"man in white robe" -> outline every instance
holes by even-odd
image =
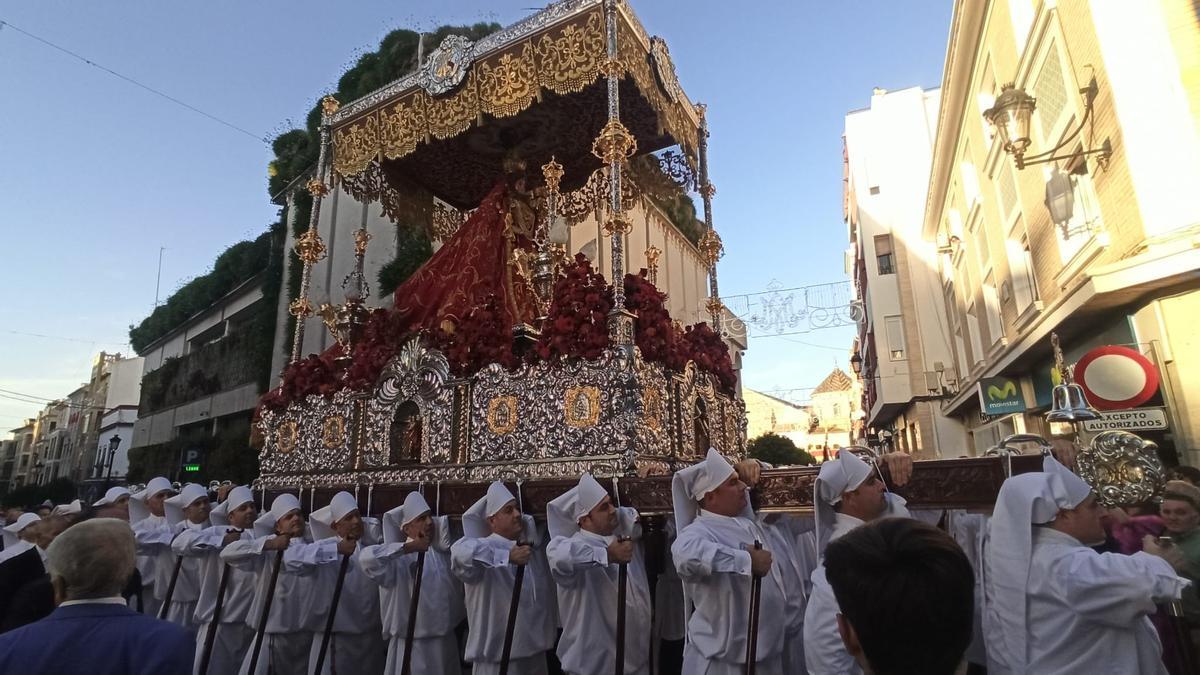
[[[255,576],[254,596],[246,617],[252,629],[259,630],[264,605],[271,589],[270,582],[277,560],[279,564],[279,572],[273,592],[270,610],[262,629],[265,634],[258,658],[254,658],[254,644],[246,653],[239,670],[240,675],[250,674],[250,663],[255,660],[254,675],[306,675],[308,668],[308,659],[314,631],[320,630],[313,608],[314,598],[312,581],[315,577],[315,570],[307,566],[289,564],[281,552],[304,547],[305,524],[299,500],[292,494],[283,494],[275,498],[270,509],[254,521],[254,538],[234,541],[221,550],[220,560],[234,567],[252,572]]]
[[[470,507],[463,517],[464,536],[451,547],[452,571],[463,582],[469,628],[464,657],[473,664],[473,675],[494,675],[499,673],[509,609],[512,602],[517,568],[523,565],[525,569],[512,643],[508,673],[512,675],[545,675],[547,668],[546,652],[554,646],[556,615],[554,593],[547,591],[548,573],[543,552],[536,550],[537,536],[532,518],[523,516],[512,493],[500,481],[489,485],[487,494]]]
[[[760,675],[782,675],[782,666],[786,605],[783,578],[773,560],[768,539],[750,509],[746,487],[728,461],[711,448],[703,462],[677,472],[672,481],[673,508],[679,533],[670,550],[684,586],[685,605],[695,605],[688,619],[683,671],[689,675],[737,675],[744,672],[747,657],[752,577],[761,579],[756,659],[756,672]],[[765,547],[756,550],[756,541]]]
[[[181,556],[174,547],[179,535],[186,530],[200,531],[207,527],[211,506],[207,490],[202,486],[192,483],[184,486],[178,494],[164,501],[165,519],[170,527],[148,530],[138,536],[139,547],[155,552],[155,593],[159,603],[168,603],[165,612],[160,609],[160,616],[185,628],[194,636],[198,627],[194,619],[195,605],[199,595],[200,559]]]
[[[196,639],[197,645],[193,671],[199,673],[209,633],[215,631],[207,672],[212,674],[235,673],[252,642],[254,634],[247,623],[249,609],[252,601],[255,578],[252,571],[233,567],[221,562],[219,553],[233,542],[253,539],[253,524],[258,514],[251,490],[244,485],[232,489],[225,501],[213,508],[210,517],[211,526],[200,530],[186,529],[179,534],[172,546],[173,550],[186,559],[200,560],[200,588],[194,614],[195,621],[200,626]],[[225,583],[219,626],[213,624],[218,592],[224,577]]]
[[[417,562],[420,553],[424,551],[420,591],[411,652],[411,673],[461,674],[461,665],[455,629],[465,616],[462,584],[452,575],[449,552],[451,541],[449,517],[432,517],[430,507],[422,495],[415,491],[408,494],[403,504],[385,513],[382,522],[384,544],[363,547],[358,559],[363,572],[381,587],[379,591],[383,634],[388,641],[385,675],[400,675],[402,668]]]
[[[171,572],[171,563],[163,573],[158,570],[158,557],[168,548],[158,543],[165,533],[172,534],[172,527],[166,518],[164,501],[176,493],[170,481],[161,475],[150,480],[144,489],[132,495],[128,503],[129,521],[134,533],[137,546],[137,566],[143,585],[139,597],[141,606],[133,608],[152,616],[157,616],[161,605],[158,594],[165,591]],[[155,585],[160,576],[166,576],[161,592]]]
[[[38,537],[38,529],[43,519],[35,513],[27,512],[20,515],[14,522],[7,525],[3,528],[3,536],[4,546],[0,554],[0,561],[10,559],[35,547]],[[46,557],[43,553],[43,563]]]
[[[377,531],[377,520],[362,518],[355,496],[343,491],[335,494],[330,504],[310,514],[313,543],[285,551],[284,561],[289,567],[300,566],[314,570],[314,614],[318,615],[320,628],[314,637],[309,660],[309,671],[315,673],[329,613],[334,611],[334,621],[320,673],[382,673],[386,657],[386,645],[382,637],[378,587],[362,570],[358,563],[368,524]],[[340,597],[336,608],[331,604],[343,561],[348,558]],[[371,537],[367,544],[378,540]]]
[[[627,574],[623,672],[627,675],[640,675],[649,672],[649,640],[651,624],[650,596],[643,552],[639,541],[641,533],[636,510],[626,507],[616,508],[608,492],[589,474],[584,474],[577,485],[547,505],[547,520],[551,537],[547,553],[551,574],[558,587],[557,593],[563,632],[559,639],[557,654],[566,675],[606,675],[615,672],[616,635],[619,563],[627,564]]]
[[[837,459],[823,463],[814,486],[815,534],[819,553],[822,557],[827,544],[866,522],[885,517],[910,517],[903,498],[887,491],[878,470],[847,449],[841,449]],[[852,655],[847,650],[837,628],[838,605],[832,589],[826,579],[823,564],[812,571],[812,584],[804,619],[804,655],[808,672],[817,675],[860,675],[862,671]],[[902,474],[899,484],[907,480],[906,470],[911,471],[911,459],[901,454],[894,463],[893,475]]]
[[[1154,603],[1177,599],[1189,582],[1179,577],[1167,561],[1155,555],[1156,547],[1130,555],[1096,552],[1088,546],[1104,541],[1105,533],[1100,520],[1102,512],[1089,485],[1049,456],[1041,473],[1026,473],[1007,479],[1001,488],[991,522],[990,543],[986,551],[988,605],[985,623],[990,673],[1021,675],[1072,673],[1166,674],[1159,639],[1148,617],[1157,609]]]

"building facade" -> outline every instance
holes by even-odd
[[[924,206],[940,92],[915,87],[892,92],[876,88],[869,107],[846,115],[844,143],[844,215],[848,231],[847,271],[851,274],[863,313],[855,344],[863,395],[863,424],[867,438],[891,438],[893,446],[923,459],[963,455],[966,437],[960,422],[941,415],[937,401],[957,388],[960,377],[955,367],[938,280],[936,246],[922,237]]]
[[[1193,197],[1200,180],[1200,15],[1187,0],[1104,1],[1068,0],[955,1],[922,228],[926,244],[936,247],[940,294],[944,300],[955,371],[961,375],[957,393],[940,404],[942,414],[959,419],[969,429],[971,454],[980,454],[1011,432],[1055,433],[1044,422],[1052,379],[1051,333],[1059,335],[1068,365],[1098,346],[1124,346],[1138,351],[1156,367],[1161,384],[1144,405],[1163,409],[1168,429],[1146,432],[1167,454],[1193,464],[1200,461],[1200,390],[1190,385],[1200,374],[1200,346],[1194,318],[1200,310],[1200,201]],[[1010,82],[1036,99],[1025,159],[1054,150],[1054,160],[1018,165],[983,116]],[[1017,393],[1012,411],[997,414],[985,401],[991,378],[1005,378]],[[1111,156],[1092,153],[1108,141]],[[1094,97],[1085,92],[1094,80]]]

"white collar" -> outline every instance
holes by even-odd
[[[704,509],[700,509],[700,517],[733,521],[738,521],[743,520],[738,516],[724,516]]]
[[[91,604],[97,604],[126,605],[127,601],[123,597],[117,596],[98,598],[64,601],[57,606],[64,607],[76,605]]]
[[[1034,539],[1038,542],[1052,543],[1082,548],[1088,548],[1081,541],[1072,536],[1050,527],[1046,526],[1036,526],[1032,528],[1034,535]]]
[[[591,532],[588,531],[581,528],[575,535],[581,539],[595,543],[602,544],[606,546],[615,540],[615,536],[606,536]]]

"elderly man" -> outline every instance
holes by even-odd
[[[499,673],[505,635],[507,614],[512,601],[517,568],[522,565],[525,569],[512,645],[508,672],[513,675],[544,675],[547,670],[546,652],[554,645],[554,593],[547,593],[544,576],[548,576],[543,558],[534,548],[536,535],[531,518],[524,517],[513,495],[503,483],[493,482],[484,496],[469,508],[463,517],[464,536],[451,547],[452,571],[464,583],[466,608],[470,627],[465,652],[466,659],[473,663],[473,675],[492,675]]]
[[[449,517],[433,517],[429,506],[420,492],[410,492],[402,505],[385,513],[382,522],[384,544],[363,547],[358,559],[363,572],[379,585],[383,632],[388,641],[385,675],[401,674],[419,554],[424,552],[419,597],[411,651],[411,672],[460,675],[461,666],[455,629],[465,616],[462,586],[452,574],[449,554],[451,539]]]
[[[816,538],[818,551],[822,558],[827,544],[865,523],[884,517],[910,517],[902,498],[888,491],[876,469],[849,450],[842,449],[835,460],[823,463],[814,487],[814,504],[816,515]],[[823,563],[812,572],[812,587],[804,618],[804,655],[809,673],[857,675],[863,672],[847,649],[838,632],[836,618],[839,613],[837,601],[825,575]],[[911,469],[911,460],[902,454],[895,463],[893,474],[903,474],[900,483],[907,481],[907,474]]]
[[[93,675],[183,675],[188,672],[193,644],[189,634],[177,626],[136,613],[126,607],[120,592],[135,569],[135,541],[127,523],[114,519],[96,519],[73,526],[56,539],[48,551],[48,565],[56,595],[61,599],[59,606],[49,617],[0,636],[0,672],[45,675],[85,671]]]
[[[198,633],[195,666],[198,673],[208,642],[213,643],[209,654],[208,673],[236,673],[245,652],[250,648],[254,634],[247,623],[249,607],[253,598],[254,574],[248,570],[234,568],[220,562],[220,552],[233,542],[253,539],[252,527],[257,514],[251,490],[245,486],[238,486],[229,492],[227,499],[212,510],[209,516],[211,526],[203,529],[187,528],[180,532],[171,548],[186,561],[196,560],[199,564],[199,591],[193,618],[200,628]],[[219,626],[213,624],[218,592],[224,586]]]
[[[649,672],[649,644],[651,609],[648,581],[641,547],[633,540],[641,538],[637,512],[631,508],[616,508],[606,490],[589,474],[584,474],[576,486],[547,505],[547,518],[551,540],[547,548],[550,572],[558,587],[558,599],[563,628],[557,651],[564,672],[570,675],[607,675],[615,671],[616,628],[619,564],[627,564],[626,615],[624,641],[624,674],[635,675]]]
[[[253,645],[247,652],[238,673],[303,675],[308,672],[308,652],[312,644],[313,630],[319,630],[316,619],[312,614],[312,570],[284,564],[282,551],[302,548],[304,544],[304,516],[300,515],[300,501],[295,495],[281,494],[271,504],[271,509],[254,520],[254,538],[234,541],[221,550],[221,562],[254,574],[254,597],[246,620],[252,628],[265,634],[261,650],[256,659]],[[259,622],[269,595],[272,599],[265,625]],[[271,579],[275,565],[279,565],[279,573],[272,594]],[[252,672],[250,666],[252,661],[256,664]]]
[[[158,570],[158,558],[165,553],[169,560],[169,551],[160,542],[164,534],[173,535],[171,523],[167,521],[164,502],[176,492],[167,478],[159,476],[152,479],[143,490],[131,496],[128,502],[129,521],[138,544],[138,555],[137,566],[144,586],[139,597],[142,603],[138,610],[157,617],[160,607],[159,594],[165,593],[165,587],[171,574],[173,561],[166,564],[167,570]],[[155,586],[160,576],[166,578],[161,589]]]
[[[670,551],[684,586],[684,595],[696,607],[687,621],[688,642],[685,646],[683,672],[694,675],[734,675],[744,672],[748,653],[751,577],[761,578],[756,660],[756,672],[762,675],[781,675],[786,605],[784,582],[770,550],[755,545],[769,546],[768,539],[750,509],[746,487],[728,461],[711,448],[703,462],[677,472],[672,481],[673,510],[679,533]]]
[[[313,512],[309,517],[314,543],[286,550],[284,557],[284,565],[302,575],[314,575],[312,611],[320,626],[320,632],[315,635],[310,651],[309,670],[315,672],[328,615],[334,611],[334,622],[321,673],[344,672],[378,673],[382,671],[386,655],[386,646],[382,638],[378,588],[363,572],[358,562],[367,524],[377,528],[376,520],[362,518],[354,495],[343,491],[334,495],[329,505]],[[345,569],[341,594],[337,606],[331,604],[341,569]]]
[[[1088,547],[1104,540],[1101,512],[1089,485],[1049,456],[1042,472],[1017,475],[1005,481],[1001,488],[991,522],[991,536],[986,555],[987,614],[985,620],[990,673],[1034,674],[1049,673],[1165,673],[1159,640],[1148,617],[1158,601],[1177,599],[1188,582],[1177,576],[1168,562],[1155,555],[1156,545],[1132,555],[1100,554]]]

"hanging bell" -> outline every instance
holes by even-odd
[[[1079,384],[1072,383],[1070,384],[1061,384],[1054,387],[1052,394],[1052,405],[1050,410],[1046,415],[1046,420],[1050,422],[1066,422],[1071,423],[1083,421],[1100,419],[1100,414],[1090,407],[1083,390]]]

